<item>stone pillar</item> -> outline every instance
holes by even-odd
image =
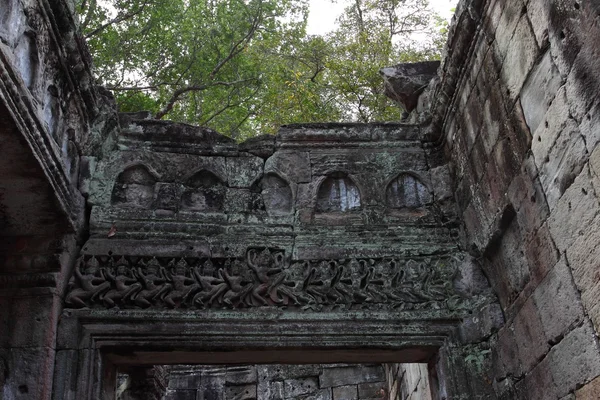
[[[152,367],[139,367],[130,369],[124,382],[121,383],[117,391],[117,400],[161,400],[165,394],[169,375],[169,367],[165,366],[154,366]]]

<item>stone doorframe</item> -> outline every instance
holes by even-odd
[[[407,312],[363,312],[303,313],[267,310],[245,312],[233,311],[205,311],[187,312],[131,310],[64,310],[59,327],[53,400],[72,400],[91,399],[114,400],[117,367],[169,364],[320,363],[408,363],[412,362],[429,363],[434,391],[441,391],[439,398],[456,398],[462,384],[455,374],[446,374],[450,358],[443,355],[449,343],[454,342],[455,331],[463,316],[457,314],[449,316],[447,311],[438,313],[432,312],[429,318]],[[443,381],[437,382],[437,375],[444,376]]]

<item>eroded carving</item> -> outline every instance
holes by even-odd
[[[389,207],[394,208],[416,208],[421,207],[432,202],[432,197],[428,188],[416,177],[410,174],[403,173],[393,180],[391,181],[386,190],[386,202]]]
[[[356,185],[348,175],[340,172],[336,172],[328,176],[320,185],[317,195],[316,212],[344,212],[359,209],[361,205],[360,191]]]
[[[112,195],[112,203],[130,207],[145,208],[147,209],[151,207],[153,202],[156,179],[144,165],[136,165],[128,168],[119,175],[115,183]]]
[[[223,207],[225,199],[225,193],[226,189],[222,181],[212,172],[205,170],[201,170],[188,179],[185,185],[185,189],[182,196],[181,207],[183,209],[201,211],[220,211]]]
[[[66,304],[73,307],[168,308],[231,308],[282,307],[316,311],[338,309],[454,309],[462,301],[453,288],[453,279],[457,269],[456,264],[449,258],[311,260],[286,263],[284,251],[272,249],[249,249],[244,259],[232,258],[199,259],[195,258],[144,258],[121,256],[109,256],[82,258],[71,282]]]
[[[292,210],[293,200],[292,191],[288,183],[276,174],[270,173],[261,180],[261,194],[266,211],[271,215],[276,214],[289,214]]]

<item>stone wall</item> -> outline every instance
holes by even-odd
[[[164,400],[194,400],[198,399],[213,400],[332,400],[362,400],[387,399],[385,375],[383,365],[353,365],[347,364],[309,365],[280,365],[222,366],[173,366],[169,381],[167,393]]]
[[[106,355],[124,364],[172,355],[176,339],[178,356],[199,350],[241,350],[231,339],[242,337],[253,348],[367,349],[382,356],[399,349],[412,361],[429,362],[433,398],[588,399],[600,392],[600,303],[598,274],[600,231],[600,143],[599,12],[598,2],[563,0],[464,0],[459,5],[450,34],[446,56],[431,87],[410,107],[417,107],[408,124],[382,125],[324,124],[287,126],[275,137],[262,137],[239,145],[211,131],[182,124],[146,120],[143,114],[117,116],[108,94],[93,87],[88,56],[77,28],[70,1],[2,1],[0,11],[0,114],[3,155],[0,159],[0,381],[4,398],[79,399],[114,395]],[[485,277],[489,281],[500,303],[492,300]],[[80,255],[72,285],[67,284]],[[263,322],[282,321],[276,328]],[[233,323],[245,328],[232,333]]]
[[[600,389],[600,354],[598,343],[600,315],[598,267],[600,259],[600,147],[599,78],[600,6],[595,1],[529,0],[478,0],[460,2],[450,36],[447,56],[441,66],[438,81],[429,94],[434,100],[429,114],[432,118],[430,135],[440,135],[440,142],[452,164],[456,200],[464,226],[465,246],[480,262],[499,299],[506,321],[502,328],[484,343],[473,343],[479,350],[466,356],[483,368],[498,398],[517,399],[595,398]]]
[[[112,115],[110,102],[106,103],[93,86],[89,55],[74,20],[72,6],[68,1],[1,0],[0,8],[0,203],[0,397],[8,399],[49,399],[52,393],[56,340],[56,328],[62,308],[63,296],[86,224],[85,200],[78,188],[81,155],[100,147],[105,142]]]

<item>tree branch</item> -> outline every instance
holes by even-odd
[[[154,119],[161,119],[172,110],[174,106],[181,97],[183,95],[189,92],[198,91],[202,91],[212,87],[219,86],[233,86],[254,80],[254,78],[250,79],[246,79],[228,82],[221,81],[217,81],[201,85],[197,85],[187,86],[176,90],[163,108],[155,115]]]
[[[120,15],[118,15],[114,18],[98,27],[85,35],[85,39],[89,39],[91,37],[101,32],[105,29],[114,24],[117,24],[132,18],[139,14],[143,11],[147,4],[145,1],[140,7],[140,8],[134,11]]]

